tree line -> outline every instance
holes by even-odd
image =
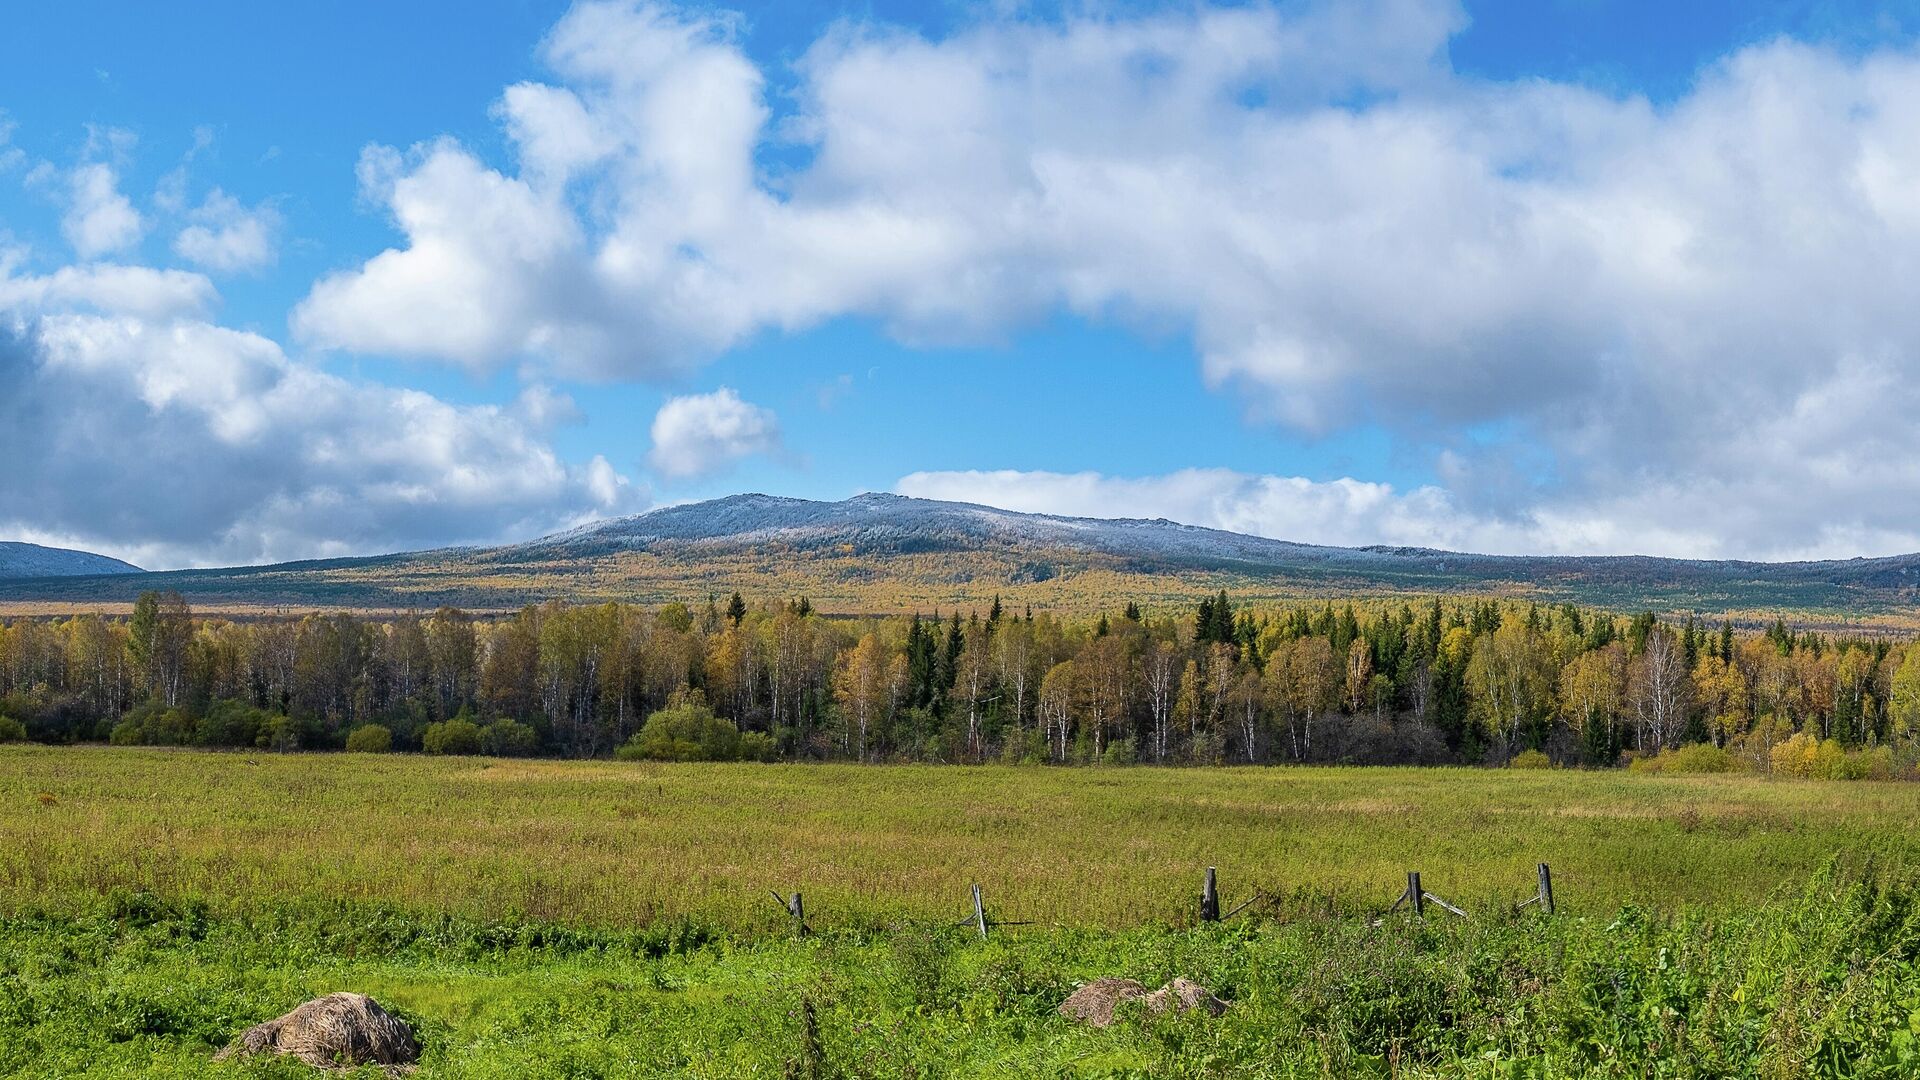
[[[17,618],[0,626],[0,730],[43,741],[604,756],[610,754],[886,761],[1205,764],[1290,762],[1623,764],[1909,775],[1920,756],[1920,645],[1883,637],[1833,637],[1776,624],[1758,632],[1720,623],[1491,600],[1238,606],[1222,591],[1183,613],[1144,615],[1136,605],[1094,618],[1063,619],[1029,609],[869,618],[825,617],[805,599],[753,604],[738,594],[700,606],[549,603],[482,619],[453,608],[377,619],[338,614],[242,621],[196,616],[178,594],[143,594],[130,617]]]

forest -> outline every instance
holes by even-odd
[[[989,610],[879,618],[826,616],[804,598],[750,605],[739,593],[701,606],[550,603],[480,618],[453,608],[381,619],[338,614],[244,620],[197,617],[179,594],[144,593],[129,617],[16,618],[0,627],[0,740],[579,757],[1125,765],[1283,763],[1556,765],[1698,772],[1749,771],[1838,778],[1914,777],[1920,760],[1920,643],[1883,636],[1849,637],[1794,630],[1779,620],[1764,629],[1497,600],[1237,607],[1224,591],[1181,611],[1145,615],[1136,604],[1093,619],[1065,619],[993,603]]]

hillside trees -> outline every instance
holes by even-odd
[[[1885,747],[1900,761],[1920,760],[1920,662],[1911,643],[1770,628],[1746,633],[1693,622],[1493,601],[1363,605],[1322,602],[1259,609],[1209,595],[1191,619],[1122,608],[1103,617],[1063,620],[1044,612],[966,611],[852,620],[822,614],[800,599],[695,608],[546,604],[481,617],[449,608],[373,619],[344,614],[196,619],[182,602],[148,596],[130,618],[11,619],[0,625],[0,711],[23,720],[32,737],[337,749],[354,730],[381,725],[398,751],[422,748],[429,728],[465,717],[481,733],[480,752],[602,756],[630,743],[642,720],[698,693],[709,713],[793,759],[1209,763],[1215,762],[1508,760],[1523,749],[1541,749],[1563,764],[1603,765],[1707,741],[1753,767],[1768,767],[1773,749],[1796,733],[1843,753]]]

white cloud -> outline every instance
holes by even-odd
[[[585,420],[585,415],[571,396],[539,382],[525,387],[515,399],[514,412],[531,428],[538,431],[548,431],[556,428],[578,424]]]
[[[68,200],[62,223],[63,234],[81,259],[89,259],[125,250],[138,242],[145,226],[141,215],[118,189],[118,175],[111,165],[99,161],[75,166],[68,178]]]
[[[20,535],[117,554],[152,567],[332,556],[519,538],[642,507],[645,497],[601,457],[578,466],[562,461],[518,408],[454,405],[422,392],[342,378],[291,359],[268,338],[213,325],[198,314],[213,292],[198,275],[96,265],[32,279],[0,261],[0,459],[8,463],[0,489],[0,535]]]
[[[280,224],[280,214],[271,204],[263,203],[249,208],[216,187],[190,216],[192,222],[177,234],[173,246],[175,253],[195,264],[211,270],[226,272],[258,270],[271,264],[276,256],[276,237]]]
[[[1198,468],[1145,477],[1015,470],[915,472],[899,479],[893,490],[914,497],[974,503],[1027,512],[1092,517],[1163,517],[1183,523],[1296,542],[1346,547],[1380,545],[1493,554],[1639,554],[1685,558],[1819,559],[1848,557],[1863,551],[1890,553],[1920,550],[1920,528],[1891,514],[1879,523],[1835,522],[1800,539],[1775,541],[1765,529],[1778,510],[1756,489],[1704,490],[1684,484],[1656,484],[1630,498],[1592,497],[1573,492],[1502,513],[1472,510],[1446,488],[1428,484],[1401,491],[1390,484],[1345,478],[1329,481]],[[1900,483],[1920,483],[1920,469],[1902,464]],[[1861,493],[1880,477],[1848,485]],[[1715,507],[1713,515],[1701,515],[1700,506]],[[1723,516],[1721,507],[1746,507]]]
[[[1455,75],[1445,49],[1464,18],[1448,0],[1374,1],[979,22],[943,40],[861,23],[836,26],[803,53],[792,93],[771,97],[730,16],[625,2],[576,5],[543,47],[557,82],[510,87],[498,108],[521,165],[505,173],[450,141],[369,153],[364,189],[393,215],[406,243],[314,286],[294,325],[313,344],[598,377],[656,377],[693,365],[766,329],[793,331],[843,316],[871,318],[908,343],[993,340],[1056,311],[1190,333],[1206,381],[1245,400],[1250,415],[1314,433],[1378,424],[1441,470],[1448,499],[1474,520],[1523,521],[1561,542],[1714,554],[1839,553],[1911,545],[1920,511],[1920,431],[1900,418],[1920,414],[1920,308],[1910,296],[1920,257],[1920,54],[1896,48],[1854,56],[1781,39],[1730,54],[1670,104],[1541,79],[1500,82]],[[761,154],[793,164],[763,173]]]
[[[77,307],[157,319],[205,312],[217,298],[211,283],[201,275],[183,271],[104,263],[62,267],[42,277],[17,274],[26,253],[19,249],[0,249],[0,314],[60,310]]]
[[[10,145],[16,125],[4,109],[0,109],[0,172],[8,171],[19,166],[25,159],[24,152],[18,148]]]
[[[742,400],[734,390],[723,386],[712,393],[671,397],[658,411],[651,426],[652,447],[647,458],[651,467],[671,478],[688,478],[720,472],[748,455],[777,451],[781,437],[774,412]]]
[[[914,497],[976,503],[1018,511],[1088,517],[1162,517],[1188,524],[1305,543],[1351,546],[1376,544],[1482,550],[1508,547],[1518,532],[1472,518],[1458,509],[1444,490],[1430,485],[1400,493],[1391,485],[1344,478],[1323,483],[1298,477],[1247,474],[1224,469],[1187,469],[1160,476],[1115,477],[1095,472],[1065,473],[1017,470],[916,472],[899,479],[896,492]]]

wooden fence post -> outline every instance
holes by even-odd
[[[1555,908],[1550,870],[1547,863],[1542,862],[1538,864],[1538,897],[1543,913],[1550,915],[1554,913]]]
[[[1407,895],[1411,900],[1413,912],[1416,917],[1424,917],[1424,894],[1421,883],[1421,874],[1417,871],[1409,871],[1408,876]]]
[[[1205,872],[1201,902],[1200,918],[1204,922],[1216,922],[1220,920],[1220,909],[1217,889],[1216,868],[1208,867]]]
[[[983,903],[981,888],[976,882],[971,889],[976,924],[980,939],[985,942],[988,938],[988,922]]]

